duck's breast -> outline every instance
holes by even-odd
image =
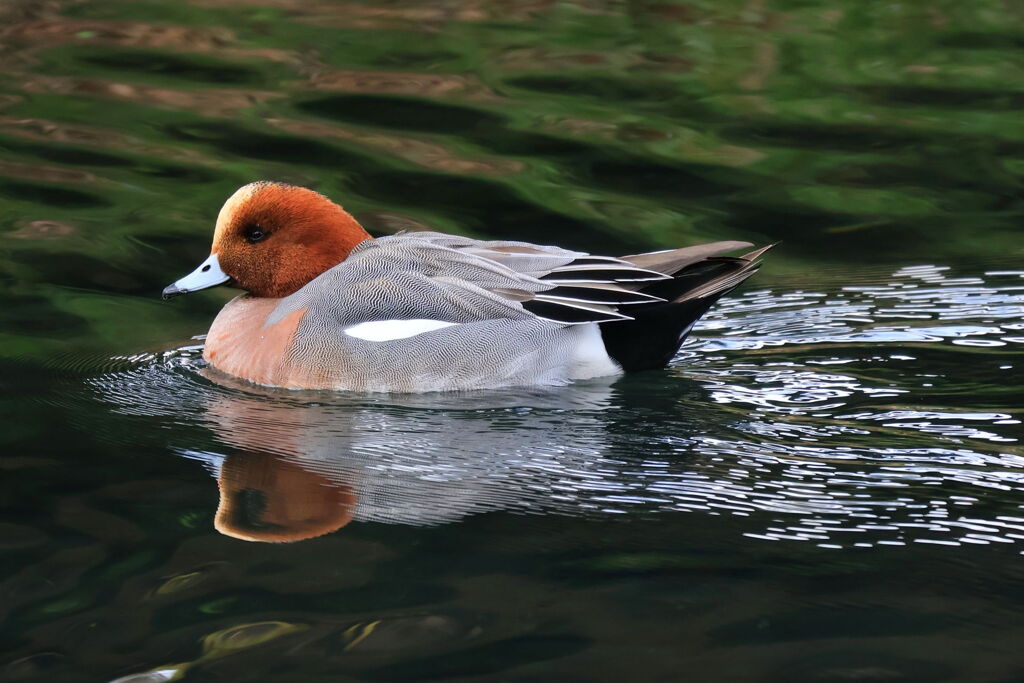
[[[289,351],[293,346],[298,329],[307,309],[297,309],[282,316],[270,316],[282,300],[241,296],[228,303],[217,316],[208,333],[204,350],[204,359],[218,370],[262,385],[295,388],[313,387],[316,383],[304,376],[309,373],[289,362]]]

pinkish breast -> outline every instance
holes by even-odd
[[[274,298],[258,298],[243,296],[230,301],[217,316],[208,333],[204,350],[204,359],[218,370],[262,385],[292,388],[314,388],[303,381],[309,372],[288,362],[288,353],[306,309],[298,309],[271,325],[266,325],[267,318],[282,300]]]

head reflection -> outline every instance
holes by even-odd
[[[218,481],[220,500],[214,522],[215,527],[221,534],[248,541],[277,542],[291,542],[317,537],[340,529],[352,520],[356,495],[351,487],[330,480],[327,476],[304,468],[300,465],[283,457],[267,453],[238,453],[227,457],[222,464]]]

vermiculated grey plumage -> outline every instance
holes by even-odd
[[[562,384],[578,379],[611,374],[634,365],[636,352],[615,352],[631,345],[653,350],[655,365],[671,358],[691,325],[717,298],[754,272],[757,265],[747,258],[713,258],[715,254],[749,245],[737,242],[724,242],[677,250],[617,258],[598,256],[558,248],[511,241],[482,241],[440,233],[418,232],[384,237],[358,245],[344,261],[280,302],[266,322],[269,326],[298,310],[306,310],[284,362],[316,369],[326,387],[363,391],[419,391],[486,388],[517,385]],[[372,341],[351,334],[351,329],[365,322],[437,320],[451,325],[401,338]],[[649,335],[659,327],[651,324],[675,310],[682,314],[681,325],[662,340],[640,339],[633,332]],[[694,304],[678,308],[688,298],[679,289],[698,292]]]

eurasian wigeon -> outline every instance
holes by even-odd
[[[246,292],[225,305],[208,332],[203,357],[216,369],[262,385],[292,388],[387,392],[416,392],[494,388],[522,385],[562,385],[572,381],[662,367],[670,361],[696,321],[720,298],[755,272],[765,248],[730,258],[719,254],[752,246],[746,242],[728,241],[616,258],[521,242],[479,240],[433,232],[404,233],[374,239],[340,206],[313,190],[272,182],[255,182],[241,188],[228,199],[218,215],[210,256],[193,272],[163,290],[164,298],[227,283]]]

